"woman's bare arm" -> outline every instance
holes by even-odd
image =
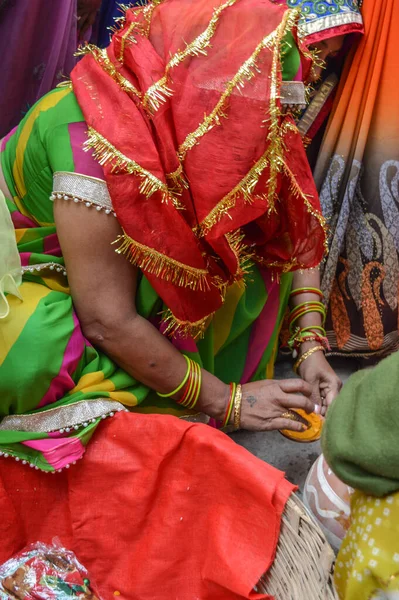
[[[74,304],[85,336],[96,346],[139,381],[158,391],[166,393],[176,388],[183,379],[186,369],[186,362],[183,357],[165,337],[150,323],[135,312],[135,300],[137,271],[126,258],[115,253],[115,247],[111,245],[121,231],[118,222],[113,217],[70,201],[55,200],[54,209],[57,231],[65,260]],[[241,418],[243,428],[261,431],[282,428],[300,430],[302,425],[281,416],[289,408],[302,408],[310,413],[315,407],[309,399],[311,387],[301,380],[290,380],[285,382],[261,381],[244,385]],[[197,408],[206,414],[217,419],[223,418],[229,395],[229,387],[213,375],[202,369],[202,388]]]
[[[75,307],[85,336],[97,347],[108,355],[120,366],[136,379],[155,390],[166,393],[176,388],[182,380],[188,364],[178,350],[149,322],[136,313],[135,304],[137,270],[126,258],[117,254],[111,244],[121,232],[118,221],[113,217],[70,201],[55,200],[54,211],[57,230],[68,274],[68,278]],[[198,408],[207,414],[219,419],[222,415],[229,395],[228,386],[209,373],[202,370],[202,390]]]

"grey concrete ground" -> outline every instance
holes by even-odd
[[[230,435],[234,440],[256,456],[278,468],[285,471],[288,479],[302,488],[308,472],[312,464],[321,452],[319,442],[309,443],[299,443],[284,438],[279,432],[257,433],[241,431]],[[354,359],[344,358],[346,359],[331,359],[330,363],[344,382],[361,365]],[[276,366],[275,379],[284,379],[295,376],[292,371],[292,364],[290,360],[285,359],[279,361]]]

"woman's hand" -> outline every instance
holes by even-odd
[[[301,423],[283,417],[284,413],[292,409],[302,409],[309,413],[313,412],[316,404],[310,399],[312,394],[312,386],[300,379],[278,380],[265,380],[246,384],[242,386],[241,423],[241,429],[256,431],[267,431],[283,429],[289,429],[295,431],[303,431],[306,427]]]
[[[313,354],[303,361],[299,368],[298,373],[312,388],[312,401],[316,404],[321,404],[321,414],[325,414],[329,406],[338,394],[342,386],[342,382],[329,364],[325,357],[323,352],[319,351]]]

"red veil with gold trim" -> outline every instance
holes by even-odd
[[[287,10],[267,0],[166,0],[126,11],[106,51],[89,46],[84,57],[72,73],[73,88],[89,128],[88,147],[102,164],[116,214],[124,231],[118,251],[126,254],[144,273],[170,310],[170,325],[197,335],[203,331],[208,319],[222,304],[227,286],[243,277],[250,259],[279,273],[318,265],[324,253],[325,233],[318,198],[299,134],[291,117],[280,114],[281,48],[285,34],[290,31],[296,36],[297,11]],[[305,72],[310,68],[309,60],[302,56]]]

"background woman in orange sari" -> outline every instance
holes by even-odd
[[[314,175],[320,192],[323,211],[331,230],[329,257],[325,265],[322,281],[323,290],[330,303],[328,334],[332,349],[342,354],[355,353],[362,356],[377,356],[391,351],[398,347],[399,213],[399,115],[399,61],[397,53],[395,33],[399,32],[399,4],[394,0],[365,0],[362,9],[366,32],[353,58],[352,65],[348,62],[338,93],[339,100],[329,124],[319,155]]]

